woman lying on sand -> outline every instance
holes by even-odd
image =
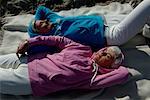
[[[86,16],[64,17],[60,16],[53,12],[47,8],[40,6],[37,10],[35,15],[35,19],[31,21],[30,26],[29,24],[28,32],[31,38],[32,37],[38,36],[40,35],[44,36],[55,35],[64,36],[73,40],[80,43],[91,46],[93,48],[99,49],[108,45],[121,45],[125,43],[130,39],[136,35],[143,27],[146,24],[150,25],[150,2],[149,0],[145,0],[140,4],[123,20],[118,24],[111,27],[104,24],[105,23],[107,23],[107,20],[105,20],[105,16],[96,16],[92,15],[90,16]],[[38,49],[40,51],[45,48],[42,48]]]

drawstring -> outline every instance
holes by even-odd
[[[93,67],[92,73],[93,71],[94,73],[94,74],[91,80],[90,85],[91,86],[98,72],[98,68],[99,68],[95,62],[94,60],[92,65]]]

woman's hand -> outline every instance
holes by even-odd
[[[25,41],[21,42],[18,47],[16,53],[19,58],[19,54],[23,55],[23,53],[24,55],[28,48],[28,41],[26,39]]]

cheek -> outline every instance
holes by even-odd
[[[113,62],[113,60],[111,59],[107,59],[104,57],[102,57],[102,58],[98,60],[98,64],[101,66],[107,66],[105,67],[110,66],[111,66]]]
[[[40,34],[41,33],[46,33],[50,30],[49,29],[42,27],[44,28],[38,28]]]
[[[97,54],[95,53],[93,53],[92,58],[93,60],[97,61],[99,58]]]

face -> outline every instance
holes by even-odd
[[[46,33],[50,31],[54,26],[54,25],[47,20],[36,20],[34,25],[36,26],[34,26],[38,31],[38,33]]]
[[[112,49],[108,47],[109,48],[106,48],[102,49],[95,53],[94,53],[92,57],[94,57],[92,59],[100,66],[106,68],[111,68],[111,66],[114,62],[116,57],[115,58],[115,53]]]

